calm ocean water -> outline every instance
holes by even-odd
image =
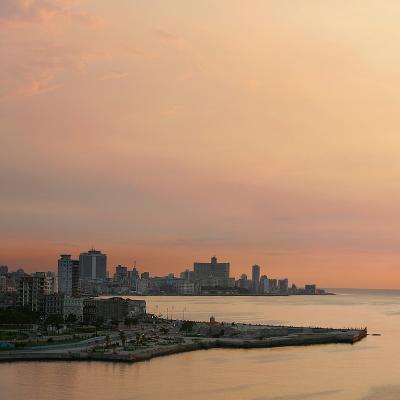
[[[236,350],[218,349],[174,355],[132,365],[94,362],[26,363],[0,364],[0,400],[70,400],[93,399],[99,400],[166,399],[282,400],[327,399],[400,400],[400,291],[376,290],[335,290],[337,296],[249,297],[147,297],[148,310],[152,312],[171,313],[174,318],[181,318],[184,311],[186,319],[207,320],[213,314],[217,320],[332,327],[368,326],[369,332],[382,334],[382,336],[369,336],[361,342],[354,345],[323,345],[319,346],[267,349]]]

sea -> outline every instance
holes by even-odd
[[[340,344],[264,349],[220,349],[204,350],[162,357],[135,364],[96,362],[32,362],[0,363],[0,400],[131,400],[135,399],[148,400],[163,399],[170,400],[304,400],[308,399],[323,400],[400,400],[400,290],[327,289],[337,294],[333,296],[245,297],[168,297],[152,296],[146,297],[148,311],[175,319],[189,319],[207,321],[213,315],[217,321],[285,325],[335,327],[368,327],[369,336],[356,344]]]

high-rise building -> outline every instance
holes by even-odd
[[[122,283],[128,283],[128,272],[127,267],[121,265],[117,265],[119,266],[116,266],[116,271],[114,275],[114,281]]]
[[[260,288],[259,292],[265,294],[270,292],[269,281],[268,277],[266,275],[262,275],[260,279]]]
[[[92,249],[85,253],[81,253],[79,259],[80,271],[80,275],[82,279],[87,280],[106,280],[107,276],[107,256],[99,251]]]
[[[47,271],[49,272],[35,272],[32,276],[37,276],[44,277],[45,281],[44,282],[44,291],[45,295],[48,295],[56,293],[57,291],[58,284],[56,274],[53,272]]]
[[[139,278],[139,271],[138,271],[135,266],[132,270],[133,271],[128,271],[128,275],[129,283],[131,287],[132,290],[137,291]]]
[[[278,290],[278,283],[277,279],[269,279],[269,293],[276,293]]]
[[[141,279],[146,279],[147,281],[150,277],[150,273],[148,272],[145,272],[141,273]]]
[[[288,293],[288,280],[286,277],[285,279],[281,279],[278,281],[279,291],[280,293],[284,294]]]
[[[314,284],[306,284],[305,287],[305,293],[308,294],[316,294],[317,288],[316,290],[316,285]]]
[[[17,293],[17,305],[20,307],[27,307],[32,311],[44,313],[45,309],[45,276],[24,276],[20,278],[18,282]]]
[[[79,287],[80,268],[79,261],[71,259],[71,255],[65,254],[61,255],[58,261],[58,292],[65,295],[69,296],[78,297],[80,292]]]
[[[225,287],[229,286],[229,281],[230,263],[219,263],[214,255],[211,259],[211,263],[204,263],[194,262],[194,276],[197,281],[199,281],[202,286],[221,286]]]
[[[252,277],[253,293],[257,293],[259,292],[260,278],[260,266],[258,265],[253,265],[252,268]]]

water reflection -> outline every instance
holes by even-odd
[[[16,400],[76,400],[80,399],[113,400],[149,399],[240,400],[246,399],[253,400],[328,399],[389,400],[400,398],[400,387],[397,383],[400,358],[398,339],[400,332],[400,320],[397,313],[400,308],[400,292],[369,291],[351,291],[335,296],[284,297],[280,298],[270,297],[215,297],[211,298],[159,297],[147,297],[150,310],[158,305],[158,309],[174,308],[177,317],[180,310],[186,309],[186,317],[204,321],[214,314],[219,320],[264,323],[288,323],[293,325],[358,326],[368,325],[370,331],[380,333],[384,336],[371,336],[356,345],[332,345],[289,348],[239,350],[218,349],[168,356],[137,364],[115,364],[95,362],[70,363],[66,362],[0,364],[0,398]]]

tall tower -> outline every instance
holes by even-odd
[[[259,293],[260,279],[260,266],[258,265],[253,265],[252,268],[252,279],[253,293]]]
[[[107,277],[107,256],[99,251],[92,249],[85,253],[81,253],[79,259],[80,271],[80,275],[82,279],[87,280],[105,280]]]
[[[79,297],[79,261],[71,259],[71,255],[67,254],[60,255],[58,262],[58,292],[68,296]]]

